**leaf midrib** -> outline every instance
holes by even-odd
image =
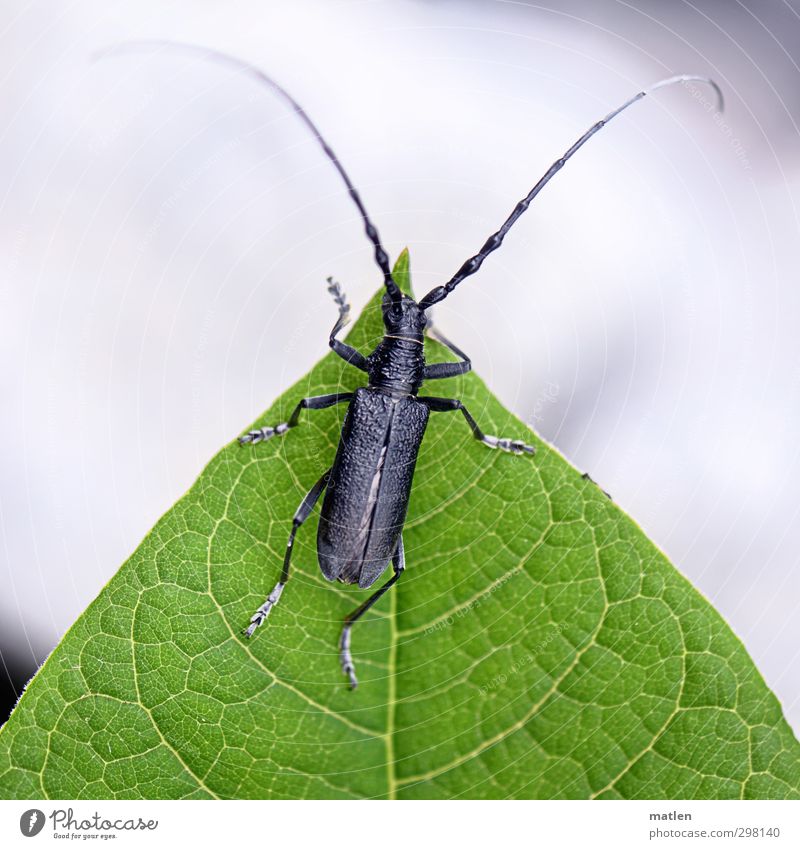
[[[268,668],[253,652],[246,640],[239,640],[222,608],[213,593],[211,586],[211,551],[213,542],[218,529],[224,520],[229,519],[229,510],[231,499],[230,495],[226,498],[225,505],[220,521],[215,522],[214,528],[210,534],[207,549],[207,559],[208,595],[212,600],[232,640],[243,648],[246,653],[254,662],[263,671],[272,679],[273,683],[288,689],[308,704],[321,712],[334,718],[356,731],[366,736],[373,737],[379,736],[376,732],[358,724],[314,700],[306,693],[280,678],[277,674]],[[259,460],[250,460],[243,464],[236,478],[238,483],[247,468]],[[235,491],[232,486],[231,492]]]

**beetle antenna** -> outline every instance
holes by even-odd
[[[336,155],[315,124],[304,110],[286,90],[255,65],[223,52],[197,45],[169,40],[148,39],[123,42],[104,49],[94,54],[94,59],[101,59],[110,55],[156,48],[185,52],[226,66],[237,72],[247,75],[269,88],[287,103],[317,140],[325,154],[337,170],[342,178],[349,194],[356,206],[364,223],[365,232],[375,249],[374,258],[384,277],[384,284],[392,300],[399,301],[402,296],[399,288],[392,278],[388,256],[381,243],[377,229],[370,219],[359,194]]]
[[[715,81],[704,76],[688,75],[678,75],[660,81],[646,89],[639,92],[593,125],[557,160],[549,168],[524,199],[520,201],[498,231],[488,238],[478,253],[467,260],[450,280],[443,286],[434,287],[418,304],[424,311],[444,299],[467,277],[477,272],[488,255],[500,247],[506,235],[516,221],[528,208],[530,204],[549,181],[584,144],[610,121],[633,104],[656,90],[676,83],[701,82],[710,85],[717,95],[719,113],[723,112],[724,102],[721,90]]]

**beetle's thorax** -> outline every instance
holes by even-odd
[[[382,314],[385,330],[383,339],[367,360],[370,386],[396,396],[416,395],[423,381],[425,364],[423,331],[427,322],[426,314],[413,299],[404,294],[396,299],[387,294],[382,301]]]
[[[416,395],[423,382],[425,364],[423,339],[421,333],[418,338],[411,335],[405,336],[387,334],[367,359],[368,366],[369,386],[399,396]]]

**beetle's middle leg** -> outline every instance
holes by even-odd
[[[355,689],[358,683],[355,671],[355,667],[351,652],[351,630],[354,623],[380,599],[382,595],[396,583],[405,568],[405,561],[402,535],[398,541],[398,545],[392,560],[394,573],[392,577],[363,603],[346,617],[340,640],[340,660],[343,672],[349,679],[351,689]]]
[[[267,617],[280,598],[283,590],[289,578],[291,558],[294,540],[298,529],[310,516],[316,503],[327,485],[330,474],[330,468],[315,484],[303,499],[294,516],[292,526],[288,540],[280,579],[266,599],[251,618],[249,626],[242,632],[248,639]]]
[[[304,408],[318,410],[327,408],[339,403],[348,402],[353,398],[354,393],[338,393],[304,398],[298,403],[288,421],[284,422],[273,427],[268,426],[253,430],[239,437],[240,444],[253,444],[267,440],[277,435],[282,435],[299,423],[300,414]]]
[[[428,335],[443,345],[461,359],[458,363],[448,362],[425,365],[424,380],[440,379],[459,376],[471,372],[472,365],[469,356],[431,326],[429,319],[428,326]]]
[[[433,412],[443,412],[460,410],[468,423],[476,439],[493,448],[498,448],[516,454],[526,453],[535,454],[535,447],[524,443],[519,440],[514,440],[485,434],[460,400],[435,397],[423,397],[417,399],[428,407]]]

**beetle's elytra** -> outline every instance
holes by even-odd
[[[603,126],[634,103],[661,87],[694,81],[711,85],[722,111],[722,92],[712,79],[694,75],[673,76],[637,93],[589,128],[545,173],[476,254],[468,259],[448,282],[431,290],[418,302],[402,293],[392,277],[388,256],[358,193],[338,159],[308,115],[288,93],[260,69],[233,56],[193,45],[153,41],[131,43],[112,48],[112,52],[143,47],[176,49],[210,59],[256,79],[285,101],[312,133],[341,177],[362,218],[386,291],[381,305],[386,335],[368,357],[335,338],[348,319],[349,307],[340,286],[329,278],[328,287],[340,311],[329,338],[330,347],[352,366],[368,374],[368,386],[349,392],[301,399],[287,422],[254,430],[238,438],[243,445],[258,443],[284,434],[297,425],[303,409],[319,410],[341,403],[349,403],[336,455],[331,466],[308,492],[294,515],[280,578],[242,633],[250,638],[278,602],[289,578],[292,549],[297,529],[307,520],[324,491],[317,540],[318,563],[325,578],[366,588],[374,584],[392,561],[393,575],[345,619],[339,644],[341,667],[353,689],[358,684],[350,645],[352,625],[400,578],[405,566],[402,534],[417,455],[431,412],[461,411],[475,438],[487,445],[518,455],[533,455],[534,447],[517,440],[486,435],[458,399],[418,395],[425,382],[460,375],[472,369],[470,359],[450,341],[436,336],[459,360],[455,362],[427,365],[423,351],[428,309],[446,298],[465,278],[477,272],[488,255],[500,247],[509,230],[552,177]]]

